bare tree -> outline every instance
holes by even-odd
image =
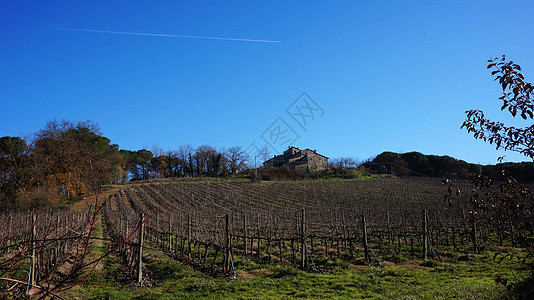
[[[228,166],[231,174],[235,174],[240,171],[244,168],[247,157],[241,146],[235,146],[228,148],[225,152],[225,156],[228,161]]]
[[[271,153],[269,146],[266,144],[264,144],[260,149],[259,153],[260,157],[263,161],[263,162],[267,161],[270,157]]]
[[[353,169],[358,167],[360,164],[357,158],[351,157],[337,157],[339,158],[334,158],[330,160],[329,164],[331,169],[334,170],[338,170],[339,172],[343,172],[349,169]]]
[[[189,144],[185,145],[183,145],[179,146],[178,153],[178,157],[181,164],[182,172],[188,177],[193,177],[194,175],[194,162],[193,158],[194,154],[194,148]]]

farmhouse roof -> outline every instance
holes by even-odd
[[[325,158],[329,159],[329,158],[321,154],[317,153],[317,151],[316,150],[312,150],[308,148],[304,150],[308,150],[311,151],[315,154],[321,156]]]

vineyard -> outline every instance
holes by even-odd
[[[352,180],[265,182],[253,183],[242,181],[218,180],[192,181],[165,181],[126,185],[112,190],[95,204],[80,211],[13,212],[1,214],[0,276],[8,282],[8,291],[14,294],[35,289],[37,293],[57,293],[84,282],[84,277],[78,281],[71,280],[81,269],[90,275],[103,257],[112,256],[120,260],[130,280],[142,286],[145,281],[144,250],[156,251],[212,276],[236,278],[243,260],[264,264],[290,266],[312,273],[330,272],[332,259],[356,265],[373,266],[397,262],[402,258],[418,260],[452,261],[460,256],[484,252],[495,246],[514,246],[513,230],[505,222],[499,227],[490,227],[476,221],[470,213],[468,200],[461,195],[445,201],[446,189],[438,179],[377,179],[373,180]],[[100,256],[89,259],[88,255],[94,242],[105,242],[107,246]],[[94,235],[97,223],[102,227],[102,237]],[[470,189],[465,181],[458,186],[464,190]]]
[[[332,257],[355,261],[362,258],[368,263],[380,263],[382,254],[404,254],[425,259],[430,255],[437,260],[440,249],[451,248],[458,250],[479,252],[490,233],[490,228],[476,228],[468,221],[468,203],[459,199],[450,205],[443,200],[445,191],[438,180],[372,180],[368,181],[326,181],[250,183],[217,181],[138,185],[121,190],[111,196],[104,207],[105,220],[111,234],[119,241],[137,231],[141,215],[151,219],[144,223],[145,238],[173,256],[205,267],[218,268],[224,272],[231,272],[233,255],[248,256],[258,260],[282,264],[290,264],[311,269],[320,267],[320,262]],[[124,256],[131,265],[135,261],[132,254]],[[140,232],[136,232],[134,240],[138,241]],[[130,249],[123,253],[135,253]]]

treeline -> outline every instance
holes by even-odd
[[[0,202],[9,207],[34,207],[56,203],[65,198],[71,198],[86,193],[93,188],[93,177],[97,185],[116,181],[121,171],[121,159],[117,145],[110,144],[110,140],[102,136],[96,124],[88,121],[75,123],[67,121],[51,121],[46,126],[28,138],[14,137],[7,136],[0,138]]]
[[[234,175],[245,170],[248,167],[247,162],[247,156],[243,149],[239,146],[218,150],[208,145],[204,145],[194,148],[190,145],[182,145],[179,149],[166,152],[157,149],[154,151],[143,149],[136,151],[120,150],[120,154],[123,160],[124,169],[127,171],[121,179],[121,183],[130,180],[142,180],[175,177],[210,177],[230,175]]]
[[[517,180],[523,183],[529,183],[534,182],[534,162],[508,163],[502,163],[494,165],[482,165],[469,163],[447,156],[425,155],[418,152],[399,153],[389,152],[384,152],[362,165],[371,171],[369,172],[380,174],[393,174],[399,176],[421,176],[447,178],[455,178],[466,179],[470,178],[474,175],[483,174],[494,180],[498,180],[502,179],[502,170],[505,170]]]
[[[205,145],[195,148],[189,145],[182,146],[177,150],[165,152],[161,150],[152,151],[143,149],[137,151],[121,150],[107,138],[102,135],[97,125],[90,121],[81,122],[61,121],[53,121],[47,123],[45,127],[27,138],[6,136],[0,138],[0,206],[10,208],[23,208],[56,205],[67,199],[72,199],[88,193],[95,188],[106,184],[123,183],[134,180],[174,177],[218,176],[238,173],[246,168],[246,155],[240,146],[218,151],[213,147]]]

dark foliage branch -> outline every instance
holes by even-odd
[[[502,169],[502,182],[497,184],[484,175],[474,176],[473,181],[476,188],[468,194],[472,205],[470,216],[473,222],[490,224],[501,231],[501,234],[511,236],[516,245],[526,250],[526,255],[523,256],[523,262],[527,264],[534,270],[534,196],[528,188],[520,183],[506,171]],[[500,85],[502,89],[502,94],[499,98],[502,102],[501,111],[507,111],[513,117],[519,116],[524,120],[530,121],[534,119],[534,86],[530,83],[526,82],[520,66],[511,61],[506,61],[506,55],[490,59],[487,68],[492,70],[491,74]],[[534,160],[534,124],[523,127],[508,126],[501,122],[487,119],[481,110],[468,110],[466,120],[461,127],[474,135],[475,139],[480,139],[496,146],[496,148],[518,152]],[[449,196],[451,196],[450,187],[449,188]]]
[[[516,151],[534,160],[534,124],[529,126],[524,127],[506,126],[503,122],[491,120],[485,117],[483,111],[475,109],[467,111],[467,119],[463,124],[461,128],[466,128],[469,133],[473,133],[476,139],[480,139],[495,145],[496,149],[500,149]],[[502,102],[501,111],[507,110],[514,117],[519,114],[523,120],[534,119],[534,86],[530,83],[524,81],[524,76],[521,72],[521,67],[512,61],[506,61],[506,56],[503,54],[501,58],[494,58],[490,59],[487,68],[492,70],[492,74],[502,87],[503,94],[499,98]]]

